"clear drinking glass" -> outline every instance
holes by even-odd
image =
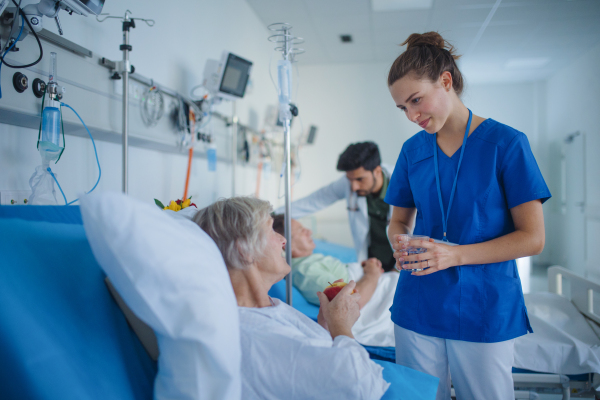
[[[430,237],[423,235],[419,235],[405,234],[400,236],[400,242],[406,242],[414,240],[423,240],[428,241]],[[410,267],[411,264],[416,264],[420,261],[404,261],[399,269],[396,263],[395,267],[397,271],[407,271],[411,272],[420,271],[427,268],[412,269],[404,267],[406,266]],[[409,246],[402,251],[404,251],[411,255],[424,253],[428,250],[426,248]]]

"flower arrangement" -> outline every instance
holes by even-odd
[[[198,207],[193,203],[191,201],[191,195],[188,199],[184,200],[179,199],[177,200],[171,200],[169,204],[165,207],[158,199],[154,199],[156,205],[163,210],[167,210],[168,209],[176,212],[191,206]]]

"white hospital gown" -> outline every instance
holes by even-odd
[[[372,399],[379,400],[390,385],[382,377],[382,367],[370,360],[367,351],[353,339],[346,336],[339,336],[332,340],[330,334],[318,324],[291,307],[277,299],[273,299],[274,306],[261,308],[251,308],[239,307],[242,354],[242,399],[290,400],[311,399]]]

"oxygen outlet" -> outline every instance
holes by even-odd
[[[27,76],[20,72],[16,72],[13,76],[13,83],[15,90],[19,93],[23,93],[28,87],[28,80]]]
[[[43,80],[39,78],[35,78],[32,84],[32,89],[34,94],[37,98],[41,98],[43,95],[46,88],[46,84]]]

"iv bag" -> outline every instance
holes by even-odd
[[[29,199],[29,203],[32,205],[58,205],[54,185],[54,179],[47,170],[49,164],[46,164],[37,166],[34,173],[29,180],[29,184],[32,190],[32,193]]]

